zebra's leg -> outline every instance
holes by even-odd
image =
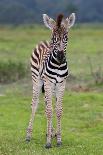
[[[56,88],[56,109],[57,123],[57,134],[56,132],[57,140],[57,146],[61,146],[62,142],[61,137],[61,120],[63,108],[62,109],[62,104],[63,98],[65,87],[65,81],[61,82],[63,83],[57,83]]]
[[[45,95],[46,105],[45,114],[46,112],[47,122],[47,142],[45,147],[47,148],[51,148],[51,136],[52,122],[52,97],[51,82],[47,80],[45,81],[44,81]]]
[[[51,138],[54,138],[56,135],[54,127],[53,129],[53,124],[51,124]],[[44,98],[45,105],[47,105],[46,95]],[[48,134],[46,132],[46,138]]]
[[[33,81],[33,91],[32,104],[31,105],[32,111],[29,123],[27,130],[26,141],[30,141],[32,133],[33,125],[34,118],[36,110],[38,105],[39,99],[39,81]]]

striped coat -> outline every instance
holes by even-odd
[[[45,102],[46,104],[45,111],[47,119],[47,137],[46,148],[50,148],[51,146],[51,138],[55,135],[56,135],[57,141],[57,146],[61,146],[61,126],[62,106],[63,96],[65,88],[66,80],[66,79],[68,75],[68,70],[66,56],[66,50],[68,38],[68,29],[69,29],[73,26],[75,19],[75,15],[76,14],[72,13],[69,18],[65,19],[64,20],[63,15],[59,15],[56,22],[45,14],[43,16],[44,24],[49,28],[52,30],[52,34],[50,43],[46,41],[44,41],[40,42],[33,51],[31,57],[31,68],[32,76],[33,88],[32,107],[32,111],[30,119],[28,129],[27,127],[27,132],[26,141],[30,141],[32,133],[33,123],[35,114],[39,101],[39,94],[41,86],[44,84],[45,94]],[[57,125],[57,130],[55,134],[53,129],[52,122],[52,117],[53,113],[52,108],[52,96],[54,92],[55,94],[56,100],[55,111],[56,109]]]
[[[36,46],[35,50],[33,50],[31,57],[31,65],[32,79],[34,80],[38,78],[39,75],[41,80],[46,76],[51,82],[55,83],[62,82],[66,77],[67,79],[68,73],[68,71],[67,62],[61,63],[63,64],[58,64],[58,60],[57,62],[55,52],[51,52],[50,48],[50,44],[48,41],[44,41],[40,43],[40,44]]]

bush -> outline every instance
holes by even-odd
[[[16,81],[24,77],[25,77],[27,71],[27,67],[26,66],[28,65],[26,65],[21,62],[18,62],[9,61],[5,62],[0,62],[0,83],[7,83]]]

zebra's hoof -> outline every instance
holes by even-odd
[[[47,143],[45,146],[46,149],[52,148],[51,143]]]
[[[26,142],[30,142],[31,138],[30,137],[26,137]]]
[[[57,142],[57,147],[60,147],[62,144],[62,142]]]

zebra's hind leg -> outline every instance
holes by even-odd
[[[54,128],[53,127],[52,125],[51,130],[51,137],[52,139],[56,137],[57,136]],[[46,136],[47,138],[47,134],[46,132]]]
[[[30,119],[29,124],[27,129],[26,140],[27,141],[29,142],[31,139],[33,127],[33,123],[36,110],[38,105],[39,99],[39,85],[38,80],[37,82],[33,82],[33,94],[31,108],[32,106],[32,111]]]
[[[55,128],[52,127],[51,132],[51,138],[55,138],[56,136]]]
[[[43,82],[42,89],[42,93],[45,93],[44,84]]]
[[[52,122],[52,92],[51,88],[52,90],[51,86],[51,82],[47,80],[45,81],[44,82],[45,94],[46,106],[46,110],[45,111],[47,119],[47,141],[45,146],[47,149],[51,148],[51,136]]]
[[[57,97],[56,105],[56,109],[57,123],[57,133],[56,135],[57,139],[57,145],[58,147],[62,145],[61,134],[61,120],[63,108],[62,109],[62,104],[63,98],[65,87],[65,81],[61,82],[63,83],[58,83],[56,87],[56,99]]]

